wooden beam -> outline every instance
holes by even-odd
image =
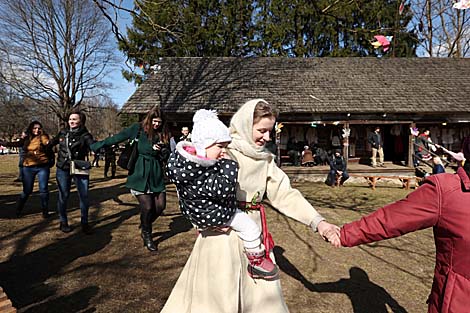
[[[414,140],[413,136],[410,131],[409,133],[408,148],[408,159],[407,166],[410,167],[414,167],[413,161],[414,149]],[[416,127],[416,124],[413,122],[411,122],[409,126],[411,128],[409,129]]]

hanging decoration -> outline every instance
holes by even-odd
[[[380,35],[376,35],[373,37],[377,40],[373,42],[370,43],[375,47],[373,48],[378,49],[379,47],[383,47],[383,52],[389,51],[391,40],[392,42],[393,36],[386,36]]]

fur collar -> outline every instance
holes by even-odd
[[[190,142],[185,141],[181,141],[177,144],[176,149],[176,151],[184,158],[192,162],[200,165],[204,167],[206,167],[213,166],[217,161],[218,160],[214,160],[202,158],[197,156],[198,155],[193,155],[186,151],[185,147],[190,147],[194,149],[194,145]]]

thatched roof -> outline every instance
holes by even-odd
[[[398,114],[407,113],[464,113],[470,110],[470,59],[445,58],[284,58],[163,58],[159,63],[159,69],[143,82],[122,108],[122,113],[144,113],[154,105],[159,105],[166,113],[191,113],[200,108],[215,108],[221,113],[233,114],[241,104],[251,99],[262,98],[273,104],[277,105],[281,113],[309,114],[346,112],[354,114],[361,113],[368,114],[385,112]]]

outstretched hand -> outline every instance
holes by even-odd
[[[317,228],[320,235],[324,240],[328,242],[333,246],[337,248],[341,247],[340,234],[340,229],[337,225],[331,224],[325,221],[321,221],[318,225]]]

